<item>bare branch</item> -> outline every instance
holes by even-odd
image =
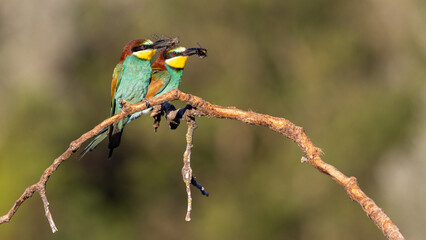
[[[73,153],[77,151],[83,142],[96,135],[103,129],[113,123],[129,115],[133,108],[126,102],[124,102],[123,109],[120,113],[116,115],[105,120],[101,123],[88,132],[84,133],[80,138],[71,142],[68,148],[64,153],[54,160],[54,161],[43,173],[39,181],[36,183],[26,188],[24,192],[20,197],[15,203],[6,215],[0,217],[0,224],[7,222],[9,222],[23,202],[29,198],[37,191],[40,195],[42,199],[46,217],[47,218],[53,233],[54,232],[58,231],[51,214],[49,208],[49,203],[46,196],[46,185],[48,180],[53,173],[57,170],[61,163],[70,157]],[[145,105],[143,109],[147,107]]]
[[[42,188],[39,192],[42,199],[45,211],[46,218],[47,218],[53,233],[54,233],[58,230],[54,222],[51,214],[49,208],[49,203],[46,196],[45,191],[45,186],[43,186],[43,190]]]
[[[362,208],[367,215],[378,227],[388,239],[405,239],[400,232],[398,228],[386,214],[360,188],[355,177],[348,177],[342,173],[333,166],[323,161],[321,157],[322,151],[313,144],[306,134],[303,128],[295,125],[286,119],[248,111],[244,111],[233,107],[224,107],[211,104],[198,97],[184,93],[176,89],[161,96],[148,99],[150,106],[158,105],[167,101],[179,100],[192,106],[197,109],[190,110],[192,116],[202,116],[218,118],[234,119],[249,124],[266,127],[285,136],[295,142],[304,153],[302,160],[307,162],[312,166],[321,172],[329,176],[336,182],[344,188],[351,199],[359,203]],[[146,109],[146,103],[142,102],[138,104],[132,105],[125,102],[122,111],[116,115],[105,120],[90,131],[84,134],[79,138],[71,143],[68,149],[60,156],[44,172],[39,182],[27,188],[24,193],[15,203],[10,211],[5,215],[0,218],[0,223],[9,222],[21,204],[27,199],[32,196],[35,191],[41,192],[37,189],[45,189],[39,186],[45,186],[49,177],[53,174],[62,162],[69,158],[73,152],[79,148],[83,142],[99,133],[102,129],[124,117],[130,114]]]
[[[193,146],[193,138],[194,130],[198,127],[196,123],[194,118],[190,117],[187,119],[188,131],[187,129],[186,139],[187,145],[183,158],[184,165],[182,169],[182,174],[183,180],[186,186],[186,190],[188,199],[187,213],[185,218],[186,222],[191,220],[190,215],[192,208],[192,200],[190,187],[191,183],[192,178],[193,180],[191,165],[190,167],[191,153]]]

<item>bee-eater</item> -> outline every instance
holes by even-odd
[[[169,46],[175,44],[175,39],[164,39],[153,42],[151,40],[139,39],[131,41],[125,45],[124,49],[118,63],[114,69],[112,78],[111,89],[111,110],[110,115],[112,116],[120,112],[122,108],[121,100],[124,100],[132,104],[140,102],[144,99],[148,91],[148,87],[151,81],[152,71],[150,60],[155,53],[156,49]],[[124,118],[113,124],[107,128],[103,129],[87,147],[82,152],[81,157],[83,157],[87,152],[92,150],[109,134],[109,157],[111,157],[114,148],[118,147],[120,143],[122,133],[125,125],[137,117],[133,116]],[[137,115],[141,113],[136,113],[133,115]]]
[[[183,72],[188,56],[196,55],[202,58],[207,56],[207,50],[203,48],[191,48],[187,49],[183,47],[176,47],[176,48],[164,50],[152,66],[152,68],[155,72],[153,73],[151,81],[146,98],[157,96],[164,94],[173,89],[179,88],[180,83],[182,78]]]

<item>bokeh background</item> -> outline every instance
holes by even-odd
[[[188,62],[180,89],[214,103],[284,117],[303,127],[316,145],[325,151],[324,159],[347,175],[356,176],[362,188],[392,219],[408,239],[423,239],[426,234],[426,194],[424,184],[426,180],[426,45],[425,18],[426,2],[421,0],[364,0],[351,2],[334,0],[311,1],[301,0],[178,1],[128,0],[112,1],[0,0],[0,103],[0,215],[6,214],[27,186],[37,182],[43,170],[77,138],[108,116],[111,74],[124,46],[129,40],[157,34],[180,37],[182,45],[192,48],[198,42],[210,52],[206,59],[191,58]],[[127,126],[122,142],[112,161],[107,161],[107,148],[105,142],[79,162],[75,156],[63,163],[47,184],[47,194],[59,232],[52,234],[45,216],[40,198],[37,194],[23,204],[10,223],[0,225],[0,239],[239,239],[384,239],[383,235],[356,203],[351,201],[340,186],[308,165],[299,163],[302,153],[293,142],[264,128],[245,125],[237,121],[201,118],[197,120],[199,128],[196,132],[192,160],[193,173],[212,195],[207,199],[193,189],[192,222],[185,222],[186,194],[181,175],[182,157],[185,147],[186,124],[173,131],[163,124],[155,135],[150,117],[144,117]]]

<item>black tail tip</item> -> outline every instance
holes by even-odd
[[[112,157],[113,152],[114,148],[110,148],[109,154],[108,155],[108,159],[111,159]]]
[[[114,134],[110,137],[108,147],[109,149],[113,149],[119,146],[120,145],[122,132],[118,132]]]
[[[109,154],[109,158],[111,158],[113,151],[116,148],[120,145],[121,139],[122,131],[115,133],[110,137],[108,147],[110,149]]]

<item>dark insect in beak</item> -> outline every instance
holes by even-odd
[[[154,41],[161,40],[169,40],[171,44],[174,44],[175,45],[179,43],[180,42],[178,37],[172,38],[168,36],[160,34],[152,34],[151,37],[151,39],[156,40]]]
[[[153,45],[152,45],[154,49],[165,48],[167,48],[175,45],[179,43],[179,39],[177,37],[175,38],[171,38],[161,39],[153,43]]]
[[[197,54],[200,58],[203,58],[208,56],[207,51],[207,49],[201,47],[203,46],[199,45],[201,44],[197,42],[198,47],[199,46]]]
[[[208,50],[203,48],[199,47],[201,48],[190,48],[186,50],[183,54],[183,55],[187,56],[196,55],[201,58],[207,57],[208,56],[207,51]]]

